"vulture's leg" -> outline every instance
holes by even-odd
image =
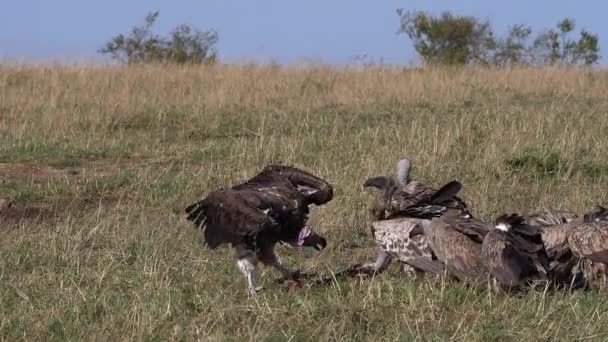
[[[243,274],[246,277],[248,290],[250,295],[254,296],[261,288],[256,288],[254,282],[256,267],[257,260],[256,260],[254,252],[250,250],[243,246],[236,246],[237,261],[237,265],[239,269]]]
[[[274,244],[266,244],[261,246],[257,253],[257,257],[264,265],[271,266],[278,270],[284,278],[289,279],[293,279],[297,272],[292,271],[283,264],[280,258],[274,251]]]
[[[421,273],[419,270],[412,266],[404,262],[402,264],[402,268],[403,272],[407,274],[410,277],[415,277]]]
[[[369,271],[367,272],[379,272],[384,270],[392,262],[392,258],[387,251],[381,249],[378,254],[376,260],[372,262],[367,262],[361,265],[356,270],[363,272]]]

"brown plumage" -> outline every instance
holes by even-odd
[[[549,260],[549,264],[547,270],[549,275],[556,285],[576,288],[584,286],[584,282],[583,275],[575,268],[578,262],[572,253],[567,243],[567,238],[568,232],[576,225],[572,223],[541,227],[542,231],[542,237],[546,252]]]
[[[429,220],[425,220],[419,225],[420,229],[416,229],[411,232],[412,236],[423,233],[434,254],[439,260],[445,264],[446,268],[450,274],[463,281],[477,281],[485,278],[486,272],[485,268],[481,259],[481,246],[483,239],[490,229],[489,225],[472,217],[464,216],[461,211],[451,209],[442,216]]]
[[[443,272],[443,265],[433,254],[424,236],[420,235],[410,238],[409,234],[421,221],[421,219],[404,217],[387,220],[376,221],[372,223],[373,236],[377,243],[380,249],[377,259],[372,263],[368,263],[361,266],[360,270],[369,269],[376,272],[380,271],[387,267],[394,258],[403,263],[405,272],[414,272],[419,271],[435,273],[439,274]]]
[[[586,282],[594,283],[596,279],[603,279],[607,276],[603,273],[605,269],[602,265],[598,265],[590,260],[586,259],[581,260],[579,256],[575,255],[568,241],[568,237],[574,232],[584,226],[583,222],[588,223],[599,223],[608,221],[608,209],[598,205],[596,205],[581,218],[572,213],[567,212],[567,218],[563,215],[564,211],[555,211],[551,213],[551,217],[563,217],[559,220],[553,220],[547,219],[527,221],[542,226],[542,236],[546,251],[550,261],[548,271],[555,282],[560,285],[577,288],[584,286]],[[560,224],[550,224],[555,222],[563,222]],[[560,214],[555,216],[555,212]]]
[[[296,246],[310,246],[320,249],[325,248],[326,240],[311,230],[306,224],[309,212],[309,206],[313,204],[321,205],[331,200],[333,196],[333,188],[329,183],[305,171],[293,167],[278,165],[268,165],[257,175],[246,181],[233,187],[210,192],[204,199],[187,207],[188,219],[203,230],[206,245],[213,249],[225,244],[235,246],[239,268],[247,278],[249,292],[255,294],[253,276],[258,261],[276,268],[286,277],[295,277],[298,273],[286,269],[274,251],[275,243],[284,242]]]
[[[411,166],[410,160],[403,159],[398,162],[397,169],[397,177],[379,176],[368,178],[363,184],[364,188],[372,187],[381,191],[377,199],[370,210],[372,216],[374,220],[378,220],[389,219],[403,216],[406,209],[414,207],[420,202],[429,202],[437,190],[417,181],[412,181],[410,176]],[[458,209],[469,214],[466,203],[457,196],[451,196],[448,201],[447,197],[443,202],[445,206]]]
[[[584,215],[583,220],[583,221],[588,223],[593,222],[608,222],[608,208],[606,208],[600,205],[595,205],[591,210]]]
[[[525,224],[540,227],[557,225],[572,222],[578,219],[578,215],[570,211],[566,210],[551,208],[546,208],[544,209],[540,209],[528,210],[521,213],[520,214],[523,219]]]
[[[568,246],[576,257],[587,259],[593,262],[608,264],[608,223],[597,223],[587,223],[577,224],[575,229],[570,229],[567,238]]]
[[[534,281],[547,281],[548,258],[544,248],[540,228],[525,223],[525,218],[516,214],[499,216],[496,221],[496,226],[483,239],[481,255],[487,269],[502,288],[506,290],[518,289]]]
[[[379,252],[375,261],[354,266],[356,271],[365,272],[378,272],[386,268],[394,258],[404,263],[404,270],[411,272],[419,271],[435,273],[443,273],[443,265],[433,254],[428,245],[426,237],[420,234],[410,235],[411,231],[416,230],[423,218],[441,215],[447,208],[441,204],[456,195],[461,188],[461,184],[455,180],[444,186],[428,198],[424,198],[399,212],[400,217],[374,221],[371,228],[372,234],[379,246]]]

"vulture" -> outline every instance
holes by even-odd
[[[311,229],[307,224],[310,205],[322,205],[333,199],[333,188],[328,182],[309,173],[294,167],[279,165],[268,165],[259,174],[240,184],[210,192],[205,198],[191,205],[186,208],[187,219],[203,230],[205,244],[211,249],[227,244],[233,246],[236,252],[237,266],[247,279],[247,287],[250,294],[255,295],[257,291],[253,280],[258,261],[265,265],[274,267],[286,278],[296,279],[300,273],[292,271],[283,265],[274,251],[276,243],[287,243],[295,247],[309,246],[321,251],[326,245],[326,240]]]
[[[359,272],[369,271],[378,272],[386,268],[393,259],[397,259],[403,264],[405,272],[420,271],[438,274],[443,273],[444,268],[442,263],[433,255],[424,235],[418,234],[410,237],[410,233],[419,226],[422,221],[428,218],[441,215],[447,209],[443,204],[450,201],[452,197],[456,195],[461,188],[461,184],[453,180],[428,198],[422,198],[409,207],[403,208],[400,212],[400,216],[395,218],[374,221],[371,226],[372,235],[378,244],[379,252],[375,261],[357,265]]]
[[[410,232],[410,237],[421,234],[425,234],[426,240],[434,254],[445,266],[448,273],[462,281],[471,281],[476,282],[485,278],[487,274],[481,255],[482,241],[491,228],[489,225],[458,210],[452,209],[448,209],[443,215],[429,220],[422,220],[418,227]]]
[[[581,259],[586,259],[595,263],[599,263],[608,264],[608,223],[604,222],[595,222],[591,223],[580,223],[570,229],[567,235],[567,242],[568,246],[575,256]]]
[[[507,291],[520,289],[524,285],[528,285],[538,281],[547,281],[548,257],[544,247],[540,228],[525,223],[527,219],[515,213],[510,215],[503,215],[497,218],[495,228],[488,232],[483,239],[481,250],[481,255],[488,271],[501,288]]]
[[[380,220],[393,218],[403,216],[403,211],[407,208],[412,209],[420,202],[429,201],[432,196],[438,191],[422,183],[416,181],[412,181],[410,176],[411,166],[411,162],[407,159],[401,159],[397,165],[397,177],[379,176],[368,178],[363,184],[364,189],[372,187],[381,191],[380,195],[374,204],[371,209],[371,215],[374,220]],[[444,201],[445,206],[457,208],[470,214],[464,201],[456,196],[452,196],[449,201]]]
[[[570,211],[558,209],[550,208],[545,209],[538,209],[525,211],[519,215],[524,219],[524,224],[540,227],[556,225],[567,223],[574,221],[578,219],[578,215]]]
[[[543,241],[549,260],[548,272],[554,282],[559,286],[565,286],[573,288],[584,287],[586,282],[592,282],[596,279],[605,277],[606,270],[603,264],[599,264],[587,259],[580,260],[573,252],[568,242],[568,236],[581,227],[582,223],[593,223],[608,222],[608,209],[597,204],[581,218],[572,212],[556,209],[543,209],[521,213],[527,224],[541,227]]]
[[[419,271],[429,272],[438,274],[443,272],[443,266],[433,254],[424,237],[420,235],[410,238],[408,233],[420,223],[421,219],[405,217],[401,217],[387,220],[376,221],[372,223],[373,236],[379,247],[379,251],[376,260],[372,262],[368,262],[358,266],[358,271],[363,272],[379,272],[383,270],[390,264],[392,260],[396,259],[403,264],[403,270],[407,273],[415,273]]]
[[[583,221],[588,223],[595,222],[608,222],[608,208],[606,208],[600,205],[595,205],[591,210],[584,215],[583,220]]]

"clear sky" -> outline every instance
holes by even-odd
[[[425,0],[312,0],[300,1],[278,0],[100,0],[96,1],[78,0],[0,0],[0,58],[36,61],[65,61],[102,60],[96,50],[114,35],[128,32],[134,25],[142,23],[146,13],[157,10],[161,12],[154,32],[164,34],[177,25],[187,23],[199,29],[214,29],[219,33],[220,41],[217,47],[222,61],[230,62],[242,60],[274,61],[288,63],[311,59],[340,64],[350,63],[354,56],[365,55],[376,61],[381,59],[387,63],[408,63],[417,61],[412,45],[406,36],[396,34],[399,26],[399,19],[395,12],[397,8],[427,10],[437,14],[447,9],[461,15],[471,15],[491,20],[496,33],[503,33],[511,24],[522,23],[537,29],[552,27],[563,17],[574,18],[578,29],[583,28],[599,34],[602,55],[608,55],[608,1],[525,0],[495,1],[469,0],[451,1]]]

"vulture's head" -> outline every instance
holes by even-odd
[[[377,220],[381,220],[386,218],[386,210],[390,205],[390,201],[392,196],[399,188],[396,182],[393,178],[384,176],[378,176],[369,178],[362,184],[364,189],[367,188],[375,188],[381,191],[379,196],[376,201],[372,206],[370,210],[371,215],[373,219]]]
[[[604,222],[608,222],[608,208],[599,205],[595,205],[589,212],[584,215],[584,222],[589,223],[590,223],[597,222],[595,223]]]
[[[384,176],[378,176],[376,177],[372,177],[365,180],[362,184],[363,188],[375,188],[381,190],[386,190],[394,186],[395,186],[394,181],[392,178]]]
[[[325,248],[327,244],[327,240],[323,237],[315,232],[306,224],[300,231],[296,239],[292,241],[288,241],[289,244],[295,247],[312,247],[318,251],[319,251]]]

